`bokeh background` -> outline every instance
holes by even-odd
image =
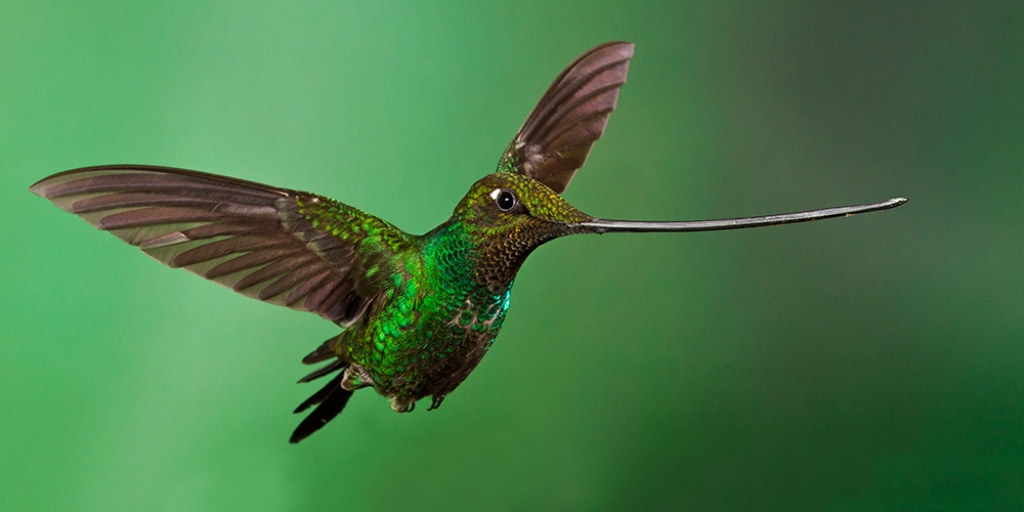
[[[0,264],[0,507],[4,510],[924,510],[1014,510],[1024,506],[1024,6],[1019,2],[521,2],[430,5],[392,2],[85,2],[6,0],[0,8]],[[107,163],[146,163],[191,168],[324,193],[421,234],[444,220],[472,182],[493,169],[501,151],[555,74],[590,46],[616,39],[634,41],[638,49],[610,127],[565,196],[584,211],[609,218],[690,219],[778,213],[908,196],[911,203],[895,211],[804,225],[735,232],[574,237],[540,248],[521,270],[503,334],[481,366],[437,411],[397,415],[374,392],[358,392],[340,419],[297,447],[286,442],[299,418],[289,412],[314,389],[292,383],[307,371],[298,360],[337,329],[315,316],[261,304],[180,271],[172,271],[27,192],[31,182],[63,169]]]

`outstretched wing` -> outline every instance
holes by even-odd
[[[148,166],[120,165],[78,169],[55,174],[33,185],[29,190],[142,250],[170,267],[185,269],[259,300],[316,313],[344,327],[358,319],[385,283],[367,277],[369,265],[381,265],[394,245],[378,243],[391,229],[390,240],[407,236],[376,217],[328,198],[232,178],[179,169]]]
[[[594,142],[603,135],[609,116],[616,106],[619,90],[626,80],[629,61],[633,55],[634,44],[622,42],[609,42],[593,48],[571,63],[554,81],[537,104],[505,151],[498,165],[498,172],[516,172],[540,181],[559,194],[565,190],[578,169],[584,165]]]

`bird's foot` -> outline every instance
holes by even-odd
[[[395,411],[401,413],[405,413],[414,411],[415,405],[415,400],[399,398],[400,397],[393,397],[391,407]]]
[[[442,394],[436,395],[432,395],[432,401],[431,405],[427,410],[430,411],[438,408],[444,400],[446,395]]]

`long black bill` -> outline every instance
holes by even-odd
[[[627,221],[599,219],[574,225],[583,231],[600,234],[607,232],[681,232],[722,230],[759,227],[804,222],[885,210],[897,207],[907,202],[907,198],[894,198],[883,202],[869,204],[765,216],[727,219],[694,221],[663,222],[655,221]]]

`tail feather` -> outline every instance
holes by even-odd
[[[298,381],[302,383],[311,381],[339,371],[329,382],[297,407],[294,412],[301,413],[314,406],[318,406],[302,420],[293,433],[290,439],[291,444],[297,443],[314,433],[336,417],[344,408],[354,391],[345,389],[341,386],[346,374],[345,370],[350,364],[343,359],[338,359],[335,349],[340,337],[336,336],[325,341],[315,350],[303,359],[304,364],[313,364],[334,358],[334,360],[315,370]]]
[[[341,369],[347,368],[347,363],[339,359],[336,360],[317,369],[299,380],[298,383],[303,383],[312,381]]]
[[[302,362],[308,365],[324,361],[333,357],[337,357],[334,347],[338,336],[334,336],[325,341],[315,350],[303,358]]]
[[[294,412],[299,413],[314,405],[319,404],[310,414],[305,417],[295,430],[290,439],[290,443],[297,443],[320,429],[339,414],[343,409],[354,392],[340,386],[345,373],[341,372],[337,375],[321,389],[304,402]]]

